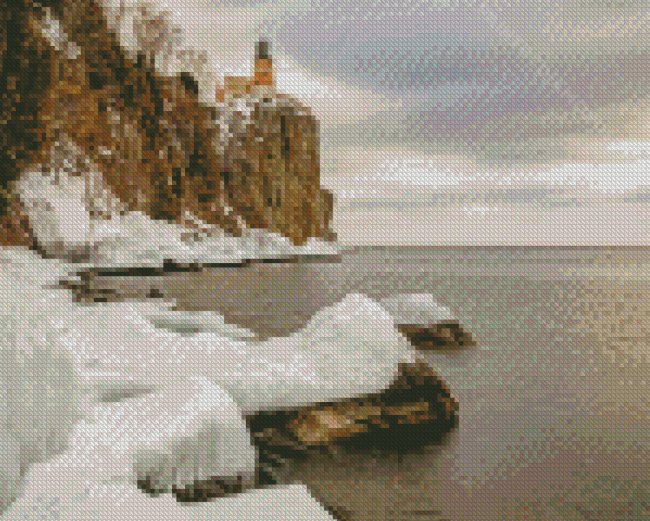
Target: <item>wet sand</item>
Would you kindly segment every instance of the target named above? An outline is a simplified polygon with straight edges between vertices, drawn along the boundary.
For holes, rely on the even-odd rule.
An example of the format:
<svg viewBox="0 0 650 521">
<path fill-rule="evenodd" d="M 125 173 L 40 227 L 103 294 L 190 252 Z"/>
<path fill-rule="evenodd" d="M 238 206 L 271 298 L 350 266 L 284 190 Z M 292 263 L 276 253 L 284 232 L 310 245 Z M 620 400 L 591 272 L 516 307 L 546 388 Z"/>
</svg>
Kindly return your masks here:
<svg viewBox="0 0 650 521">
<path fill-rule="evenodd" d="M 96 277 L 92 286 L 117 290 L 121 297 L 141 298 L 154 290 L 186 309 L 212 309 L 224 314 L 227 320 L 257 331 L 260 337 L 286 335 L 301 328 L 316 310 L 341 300 L 348 292 L 361 292 L 378 299 L 399 292 L 428 292 L 453 311 L 478 342 L 475 351 L 456 354 L 429 353 L 424 358 L 446 378 L 460 402 L 460 426 L 442 444 L 399 455 L 364 454 L 310 457 L 288 469 L 285 480 L 305 483 L 319 501 L 337 508 L 341 518 L 360 520 L 481 519 L 579 519 L 636 519 L 650 514 L 650 454 L 643 447 L 648 441 L 646 413 L 650 412 L 649 373 L 650 337 L 650 253 L 569 252 L 534 255 L 498 254 L 456 249 L 454 253 L 423 251 L 399 254 L 369 249 L 343 257 L 342 263 L 255 264 L 240 268 L 212 268 L 201 273 L 179 273 L 156 277 Z M 506 414 L 508 425 L 490 423 L 491 416 Z M 528 411 L 522 400 L 535 400 L 530 417 L 522 419 Z M 517 359 L 509 372 L 493 367 Z M 469 452 L 476 452 L 476 470 L 472 465 Z M 521 394 L 508 396 L 511 387 Z M 506 448 L 508 442 L 522 450 Z M 517 388 L 518 378 L 525 384 Z"/>
</svg>

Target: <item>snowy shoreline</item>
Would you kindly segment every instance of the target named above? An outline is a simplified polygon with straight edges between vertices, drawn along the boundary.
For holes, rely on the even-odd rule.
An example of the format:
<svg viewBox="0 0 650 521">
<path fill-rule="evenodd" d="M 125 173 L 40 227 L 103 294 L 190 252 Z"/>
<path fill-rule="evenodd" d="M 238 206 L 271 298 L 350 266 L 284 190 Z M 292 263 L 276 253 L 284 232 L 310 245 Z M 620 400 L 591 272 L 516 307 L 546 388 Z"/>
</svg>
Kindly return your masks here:
<svg viewBox="0 0 650 521">
<path fill-rule="evenodd" d="M 224 263 L 240 265 L 247 260 L 340 254 L 335 245 L 314 243 L 310 249 L 295 248 L 284 238 L 256 230 L 241 239 L 216 235 L 190 238 L 181 228 L 155 222 L 135 212 L 116 220 L 86 226 L 85 216 L 60 223 L 40 213 L 38 233 L 68 255 L 90 261 L 84 264 L 42 259 L 29 252 L 5 249 L 1 255 L 3 403 L 0 506 L 19 496 L 0 516 L 7 520 L 123 518 L 154 519 L 229 519 L 258 517 L 260 508 L 271 518 L 330 518 L 311 497 L 345 498 L 356 519 L 377 519 L 388 512 L 396 519 L 418 519 L 425 510 L 456 520 L 517 520 L 527 516 L 561 521 L 609 516 L 631 521 L 647 517 L 650 500 L 647 415 L 650 411 L 647 384 L 649 377 L 647 285 L 640 284 L 634 303 L 622 281 L 611 296 L 598 295 L 589 302 L 598 312 L 578 316 L 583 296 L 573 289 L 578 279 L 561 265 L 541 268 L 533 262 L 497 268 L 453 265 L 442 275 L 425 259 L 395 260 L 390 251 L 355 259 L 355 275 L 343 278 L 330 296 L 319 266 L 282 271 L 313 281 L 307 286 L 318 306 L 282 278 L 295 308 L 317 308 L 293 335 L 262 340 L 256 330 L 234 326 L 217 313 L 171 310 L 169 303 L 152 300 L 85 305 L 73 302 L 68 292 L 55 288 L 60 278 L 74 281 L 84 269 L 160 269 L 172 261 L 180 265 Z M 145 475 L 165 492 L 208 476 L 241 477 L 251 484 L 257 458 L 242 419 L 245 412 L 293 406 L 378 390 L 390 383 L 396 365 L 417 355 L 395 328 L 399 305 L 390 314 L 380 299 L 407 287 L 425 291 L 430 303 L 439 298 L 454 302 L 481 340 L 477 348 L 460 352 L 431 352 L 421 356 L 440 374 L 460 402 L 460 424 L 443 443 L 391 465 L 373 455 L 361 461 L 309 460 L 315 471 L 310 487 L 281 487 L 257 490 L 193 507 L 178 504 L 168 492 L 156 498 L 145 495 L 134 484 Z M 61 215 L 79 215 L 86 195 L 72 176 L 55 185 L 28 184 L 24 188 L 42 194 Z M 187 286 L 187 305 L 200 306 L 206 293 L 226 301 L 236 290 L 223 285 L 195 290 Z M 284 313 L 288 306 L 277 298 L 256 303 L 255 312 Z M 533 279 L 557 272 L 563 282 L 559 284 L 535 284 Z M 606 285 L 602 270 L 594 269 L 597 293 Z M 250 299 L 251 284 L 237 298 Z M 424 321 L 412 314 L 397 320 Z M 315 297 L 336 300 L 325 306 Z M 45 207 L 32 207 L 35 216 Z M 269 268 L 267 278 L 279 275 Z"/>
<path fill-rule="evenodd" d="M 643 344 L 627 342 L 627 352 L 613 356 L 610 345 L 623 345 L 607 336 L 599 343 L 595 332 L 582 342 L 570 331 L 579 325 L 569 321 L 563 326 L 552 306 L 571 303 L 576 298 L 565 294 L 566 301 L 549 301 L 542 284 L 531 278 L 506 277 L 495 287 L 495 277 L 466 279 L 465 271 L 447 282 L 432 274 L 416 284 L 435 288 L 434 297 L 450 302 L 460 299 L 454 307 L 480 341 L 477 348 L 460 353 L 430 353 L 423 356 L 447 383 L 460 402 L 460 425 L 444 446 L 431 448 L 422 455 L 404 457 L 405 464 L 392 466 L 371 456 L 361 464 L 347 456 L 345 464 L 327 460 L 309 460 L 314 472 L 303 469 L 300 480 L 309 484 L 311 494 L 328 504 L 334 504 L 337 494 L 325 488 L 328 482 L 338 491 L 339 502 L 349 491 L 339 490 L 344 484 L 355 491 L 343 504 L 360 519 L 372 519 L 405 493 L 398 478 L 407 476 L 413 490 L 408 492 L 410 498 L 426 492 L 427 504 L 440 510 L 450 519 L 519 519 L 525 506 L 536 500 L 548 502 L 543 511 L 549 519 L 582 518 L 578 504 L 595 495 L 612 480 L 628 483 L 615 491 L 628 505 L 628 511 L 618 510 L 618 519 L 636 519 L 643 516 L 650 492 L 643 479 L 649 461 L 641 452 L 649 433 L 641 426 L 647 411 L 647 395 L 640 381 L 648 375 L 648 355 Z M 21 498 L 15 506 L 25 512 L 37 504 L 37 498 L 56 500 L 56 492 L 44 484 L 75 479 L 55 476 L 65 468 L 37 464 L 25 483 L 35 494 Z M 342 267 L 336 266 L 335 274 L 364 267 L 375 270 L 341 282 L 346 287 L 370 293 L 372 281 L 388 275 L 390 266 L 384 259 L 366 255 Z M 394 291 L 413 291 L 415 282 L 403 276 L 400 284 L 386 289 Z M 70 264 L 46 262 L 53 275 L 67 274 Z M 170 499 L 158 498 L 127 496 L 150 503 L 153 510 Z M 35 265 L 31 261 L 26 267 L 14 262 L 15 273 L 26 277 Z M 513 306 L 520 290 L 531 297 L 528 305 Z M 107 493 L 125 493 L 125 485 L 107 485 Z M 583 316 L 583 328 L 599 326 L 600 321 Z M 606 497 L 596 512 L 614 505 Z M 276 277 L 278 266 L 269 265 L 265 271 Z M 8 514 L 20 511 L 10 508 L 3 519 L 23 519 Z M 553 477 L 558 476 L 562 489 L 553 489 Z M 536 274 L 540 267 L 533 261 L 527 269 Z M 489 456 L 477 461 L 476 447 Z M 341 475 L 340 466 L 353 474 L 354 479 Z M 392 482 L 389 494 L 376 495 Z M 604 423 L 599 419 L 605 412 L 612 421 Z M 464 497 L 462 509 L 452 497 Z M 401 509 L 393 514 L 410 519 Z M 432 479 L 438 484 L 434 491 L 428 485 Z M 589 451 L 576 450 L 575 446 L 589 446 Z M 564 490 L 564 501 L 559 501 L 558 490 Z M 205 506 L 215 513 L 221 506 Z M 118 504 L 106 508 L 121 512 Z M 373 501 L 372 509 L 363 501 Z M 498 472 L 501 480 L 492 478 Z"/>
<path fill-rule="evenodd" d="M 244 476 L 248 481 L 254 476 L 256 457 L 243 418 L 248 414 L 264 410 L 282 409 L 380 392 L 392 381 L 399 363 L 415 361 L 415 351 L 397 331 L 395 321 L 380 305 L 360 295 L 350 294 L 339 303 L 317 313 L 299 335 L 259 342 L 251 331 L 225 323 L 219 314 L 171 311 L 167 303 L 157 301 L 104 303 L 89 306 L 72 302 L 69 293 L 55 287 L 59 278 L 74 275 L 80 266 L 59 261 L 40 259 L 34 252 L 6 248 L 2 253 L 5 307 L 1 316 L 11 322 L 3 329 L 10 334 L 3 342 L 3 354 L 28 358 L 40 367 L 51 366 L 33 353 L 63 358 L 54 366 L 67 368 L 64 388 L 50 375 L 42 381 L 52 389 L 45 407 L 60 407 L 68 413 L 57 412 L 58 422 L 47 436 L 47 447 L 28 461 L 15 462 L 16 476 L 6 475 L 1 483 L 7 487 L 5 502 L 16 493 L 22 474 L 28 474 L 27 489 L 17 500 L 16 505 L 24 505 L 37 483 L 29 467 L 51 469 L 80 451 L 100 460 L 87 462 L 86 475 L 103 460 L 101 453 L 108 450 L 114 454 L 106 463 L 109 474 L 96 479 L 119 480 L 125 487 L 148 475 L 166 490 L 170 485 L 181 486 L 213 476 Z M 9 417 L 27 422 L 16 431 L 9 430 L 7 440 L 21 440 L 23 453 L 35 451 L 24 429 L 28 423 L 47 418 L 38 406 L 21 403 L 19 394 L 8 393 Z M 102 439 L 91 443 L 78 433 L 103 421 L 96 415 L 103 410 L 102 417 L 122 423 L 106 425 Z M 22 386 L 30 378 L 25 374 L 20 382 L 10 383 L 10 390 Z M 111 396 L 116 405 L 102 405 L 103 396 Z M 76 433 L 67 445 L 66 439 L 72 428 Z M 14 339 L 12 330 L 28 334 Z M 117 432 L 119 436 L 106 445 L 107 439 Z M 130 398 L 140 389 L 145 396 Z M 205 434 L 214 440 L 210 444 L 203 441 Z M 187 450 L 198 460 L 187 460 Z"/>
</svg>

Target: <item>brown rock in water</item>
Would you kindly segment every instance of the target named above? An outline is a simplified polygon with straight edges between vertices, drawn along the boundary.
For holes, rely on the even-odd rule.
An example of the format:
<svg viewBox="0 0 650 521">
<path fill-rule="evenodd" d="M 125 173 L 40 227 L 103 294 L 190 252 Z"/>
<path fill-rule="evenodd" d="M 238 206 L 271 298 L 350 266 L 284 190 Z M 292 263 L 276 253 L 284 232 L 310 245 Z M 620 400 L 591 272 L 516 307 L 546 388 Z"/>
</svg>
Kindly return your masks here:
<svg viewBox="0 0 650 521">
<path fill-rule="evenodd" d="M 259 413 L 248 420 L 253 438 L 263 451 L 279 454 L 283 457 L 293 457 L 321 450 L 330 450 L 338 446 L 361 449 L 375 447 L 390 450 L 402 450 L 438 441 L 457 424 L 458 403 L 445 384 L 426 364 L 420 362 L 415 364 L 401 364 L 394 383 L 383 392 L 331 403 L 318 404 L 294 410 Z"/>
<path fill-rule="evenodd" d="M 444 323 L 438 323 L 428 327 L 424 327 L 420 325 L 408 325 L 402 324 L 398 325 L 398 329 L 410 342 L 415 348 L 423 351 L 436 350 L 460 350 L 470 348 L 476 345 L 470 333 L 465 331 L 461 325 L 457 322 L 448 322 Z"/>
<path fill-rule="evenodd" d="M 332 403 L 324 403 L 293 410 L 259 413 L 246 419 L 252 436 L 260 452 L 260 463 L 255 480 L 255 487 L 275 484 L 273 469 L 282 466 L 286 458 L 298 458 L 322 451 L 333 451 L 339 448 L 364 451 L 373 448 L 388 450 L 406 450 L 441 440 L 450 430 L 458 425 L 458 402 L 450 393 L 444 382 L 424 363 L 402 364 L 392 385 L 383 392 Z M 202 502 L 244 491 L 245 487 L 240 479 L 228 480 L 216 478 L 194 483 L 186 489 L 172 491 L 179 502 Z M 146 481 L 138 485 L 146 493 L 156 493 Z"/>
</svg>

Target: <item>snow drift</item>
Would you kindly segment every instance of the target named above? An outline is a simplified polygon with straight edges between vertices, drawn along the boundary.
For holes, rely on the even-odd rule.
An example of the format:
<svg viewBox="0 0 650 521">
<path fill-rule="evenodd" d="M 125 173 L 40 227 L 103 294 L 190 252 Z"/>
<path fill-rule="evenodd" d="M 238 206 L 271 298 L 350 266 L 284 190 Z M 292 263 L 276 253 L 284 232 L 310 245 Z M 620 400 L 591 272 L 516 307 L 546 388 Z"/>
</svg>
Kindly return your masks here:
<svg viewBox="0 0 650 521">
<path fill-rule="evenodd" d="M 395 328 L 392 317 L 377 303 L 355 293 L 316 314 L 307 326 L 291 337 L 258 341 L 251 331 L 227 324 L 215 313 L 186 313 L 170 310 L 170 304 L 155 302 L 75 304 L 66 291 L 55 288 L 60 277 L 73 278 L 76 266 L 56 260 L 44 260 L 27 250 L 3 249 L 2 254 L 2 379 L 6 431 L 0 433 L 4 443 L 0 456 L 6 460 L 8 470 L 2 474 L 2 504 L 5 508 L 20 490 L 21 477 L 33 465 L 45 462 L 65 451 L 69 435 L 80 417 L 88 428 L 99 420 L 91 415 L 103 407 L 108 421 L 120 422 L 107 430 L 113 436 L 103 440 L 96 461 L 88 461 L 88 480 L 91 467 L 109 465 L 112 478 L 134 487 L 138 479 L 149 478 L 163 491 L 213 476 L 253 478 L 256 460 L 243 416 L 262 410 L 284 409 L 382 391 L 392 382 L 399 362 L 414 362 L 415 352 Z M 115 403 L 112 413 L 99 404 L 108 401 Z M 111 464 L 101 459 L 109 451 Z M 72 438 L 73 448 L 81 441 Z"/>
</svg>

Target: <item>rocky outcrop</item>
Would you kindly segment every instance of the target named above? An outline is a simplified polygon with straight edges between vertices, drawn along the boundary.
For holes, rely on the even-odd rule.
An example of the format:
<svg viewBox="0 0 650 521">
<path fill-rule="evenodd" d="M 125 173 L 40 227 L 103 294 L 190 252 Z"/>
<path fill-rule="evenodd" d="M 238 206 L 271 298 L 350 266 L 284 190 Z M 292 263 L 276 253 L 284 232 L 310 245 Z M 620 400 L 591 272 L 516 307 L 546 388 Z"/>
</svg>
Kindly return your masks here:
<svg viewBox="0 0 650 521">
<path fill-rule="evenodd" d="M 320 189 L 318 148 L 319 144 L 317 123 L 308 110 L 289 98 L 276 97 L 247 100 L 250 117 L 243 111 L 227 108 L 226 115 L 232 122 L 223 129 L 232 135 L 227 144 L 224 156 L 225 184 L 228 195 L 236 213 L 242 216 L 251 227 L 265 229 L 292 238 L 297 245 L 301 245 L 310 237 L 330 237 L 328 233 L 333 207 L 332 194 Z"/>
<path fill-rule="evenodd" d="M 37 3 L 25 0 L 9 2 L 2 15 L 3 64 L 1 81 L 9 95 L 1 101 L 0 110 L 4 124 L 1 140 L 2 188 L 9 194 L 24 168 L 34 164 L 48 167 L 61 139 L 68 139 L 83 152 L 83 160 L 95 163 L 110 189 L 130 210 L 142 212 L 152 218 L 191 226 L 215 226 L 237 237 L 247 228 L 260 228 L 286 236 L 299 246 L 310 237 L 333 238 L 329 228 L 333 200 L 320 186 L 319 141 L 317 121 L 298 102 L 272 92 L 252 91 L 252 110 L 245 115 L 230 103 L 216 109 L 199 102 L 197 81 L 188 73 L 170 77 L 159 74 L 153 61 L 143 52 L 133 59 L 124 51 L 116 34 L 109 29 L 100 3 L 96 0 L 62 0 Z M 11 206 L 4 196 L 2 213 L 8 216 Z M 21 218 L 12 217 L 3 229 L 20 222 Z M 3 242 L 16 244 L 15 233 Z M 264 73 L 256 79 L 264 81 Z"/>
<path fill-rule="evenodd" d="M 476 346 L 471 333 L 463 328 L 462 324 L 454 317 L 449 308 L 442 306 L 435 301 L 432 295 L 424 293 L 417 294 L 401 294 L 382 299 L 380 303 L 389 313 L 393 319 L 397 328 L 409 341 L 416 348 L 423 351 L 432 350 L 461 350 Z"/>
<path fill-rule="evenodd" d="M 458 402 L 446 385 L 426 363 L 418 362 L 410 364 L 400 364 L 398 372 L 392 384 L 382 392 L 329 403 L 322 403 L 297 409 L 259 413 L 247 420 L 254 440 L 266 455 L 286 457 L 295 457 L 324 450 L 335 451 L 336 447 L 365 448 L 373 447 L 384 450 L 403 450 L 442 440 L 449 431 L 458 425 Z"/>
<path fill-rule="evenodd" d="M 461 350 L 476 346 L 471 334 L 463 329 L 462 325 L 456 322 L 450 322 L 448 323 L 440 323 L 425 327 L 417 325 L 399 325 L 398 329 L 409 341 L 414 347 L 422 351 L 439 350 Z"/>
<path fill-rule="evenodd" d="M 131 61 L 107 26 L 100 6 L 93 0 L 65 0 L 42 8 L 26 1 L 5 19 L 9 43 L 3 57 L 3 81 L 16 95 L 3 106 L 3 115 L 8 122 L 3 138 L 10 145 L 3 159 L 9 173 L 2 185 L 11 192 L 12 184 L 26 167 L 36 164 L 48 167 L 53 161 L 52 155 L 60 146 L 60 140 L 67 138 L 83 152 L 83 160 L 94 163 L 115 195 L 132 211 L 141 211 L 153 218 L 180 222 L 185 208 L 198 216 L 233 233 L 238 231 L 236 217 L 225 215 L 222 207 L 214 202 L 219 200 L 219 160 L 212 150 L 214 112 L 198 103 L 191 79 L 186 77 L 166 78 L 157 74 L 154 68 L 143 60 Z M 33 68 L 30 75 L 20 67 L 6 67 L 17 61 Z M 23 128 L 22 121 L 27 117 L 32 127 Z M 18 56 L 14 55 L 16 49 L 26 49 Z M 18 26 L 14 31 L 12 21 Z"/>
<path fill-rule="evenodd" d="M 402 364 L 393 383 L 383 392 L 331 403 L 323 403 L 291 410 L 260 413 L 247 418 L 252 437 L 260 452 L 255 481 L 257 487 L 275 483 L 274 475 L 287 458 L 298 458 L 324 451 L 333 453 L 343 448 L 347 451 L 375 449 L 386 451 L 412 449 L 426 444 L 440 442 L 449 431 L 458 425 L 458 403 L 445 384 L 425 363 Z M 202 502 L 240 492 L 246 488 L 240 480 L 226 480 L 217 477 L 197 482 L 186 488 L 174 488 L 173 493 L 179 502 Z M 146 493 L 157 493 L 149 480 L 138 484 Z"/>
<path fill-rule="evenodd" d="M 297 245 L 303 244 L 308 237 L 320 237 L 330 240 L 334 239 L 330 226 L 333 210 L 333 195 L 320 187 L 319 125 L 309 109 L 297 100 L 276 92 L 271 57 L 267 42 L 260 42 L 257 47 L 254 72 L 251 78 L 226 77 L 224 86 L 217 89 L 220 135 L 219 149 L 224 158 L 224 181 L 227 194 L 237 214 L 242 216 L 250 226 L 269 230 L 292 238 Z"/>
<path fill-rule="evenodd" d="M 18 178 L 22 169 L 33 160 L 41 146 L 45 124 L 38 118 L 39 106 L 51 84 L 51 58 L 52 50 L 43 39 L 39 39 L 30 29 L 34 14 L 25 1 L 1 0 L 0 5 L 0 91 L 4 92 L 0 99 L 0 189 L 0 215 L 2 220 L 1 243 L 26 246 L 31 242 L 24 232 L 25 220 L 19 214 L 19 205 L 8 190 L 9 184 Z"/>
</svg>

